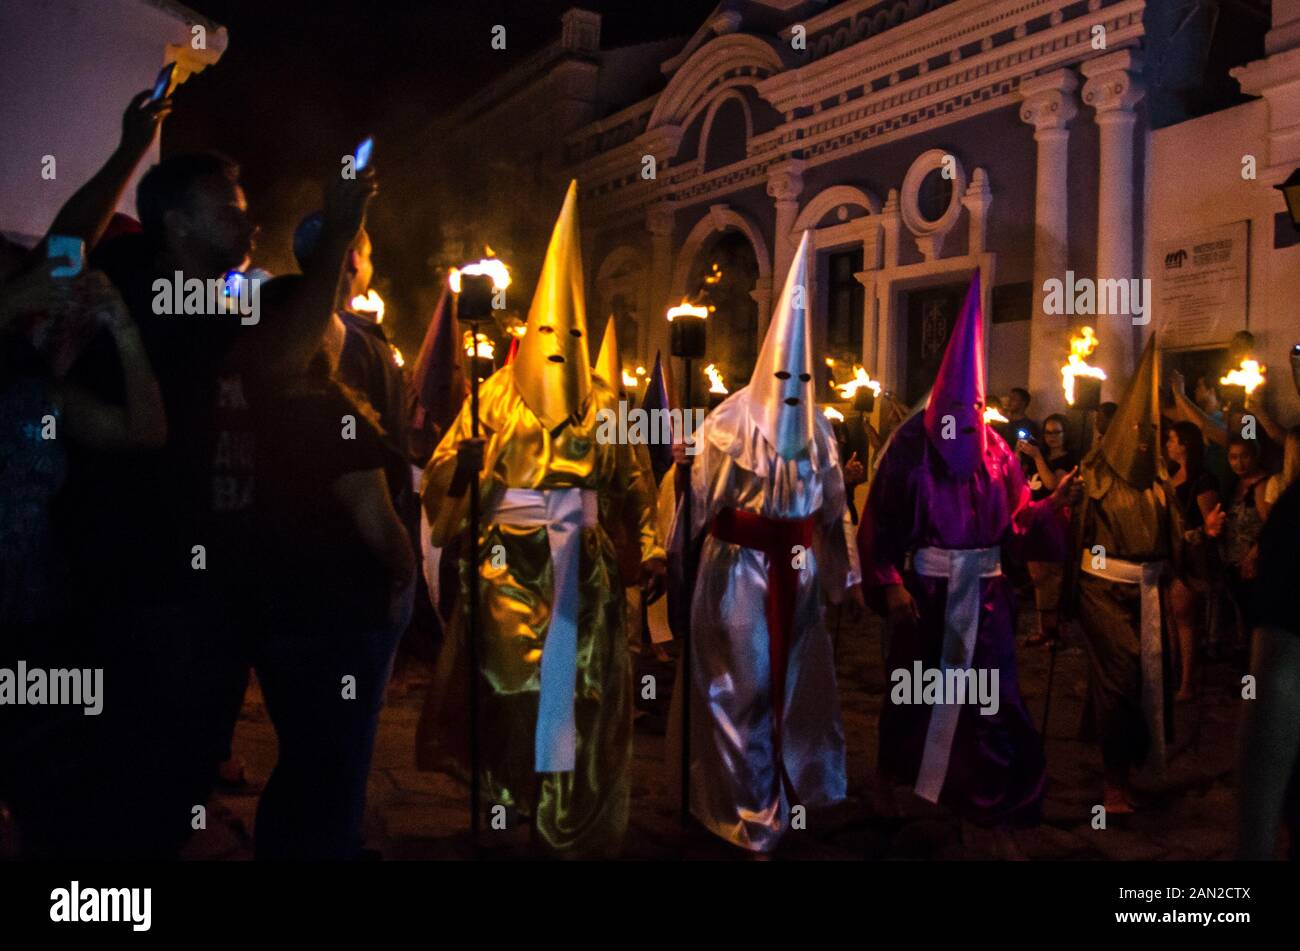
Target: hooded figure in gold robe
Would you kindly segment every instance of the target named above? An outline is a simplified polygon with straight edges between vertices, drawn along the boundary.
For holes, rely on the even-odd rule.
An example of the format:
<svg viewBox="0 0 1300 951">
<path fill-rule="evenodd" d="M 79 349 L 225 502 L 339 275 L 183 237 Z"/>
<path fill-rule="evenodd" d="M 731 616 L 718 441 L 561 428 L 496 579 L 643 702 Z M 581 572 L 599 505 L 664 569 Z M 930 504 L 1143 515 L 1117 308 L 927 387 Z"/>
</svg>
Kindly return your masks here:
<svg viewBox="0 0 1300 951">
<path fill-rule="evenodd" d="M 615 548 L 604 526 L 635 512 L 640 559 L 648 589 L 662 579 L 664 552 L 655 540 L 654 501 L 632 446 L 598 440 L 598 412 L 617 412 L 617 394 L 590 370 L 575 184 L 571 184 L 553 233 L 517 356 L 481 384 L 479 414 L 484 445 L 480 492 L 482 519 L 478 541 L 482 779 L 486 797 L 531 818 L 536 843 L 558 857 L 600 857 L 618 854 L 628 822 L 632 731 L 632 670 L 623 631 L 625 603 Z M 467 770 L 469 742 L 467 640 L 468 567 L 462 562 L 462 592 L 417 738 L 421 767 Z M 468 400 L 425 470 L 422 496 L 434 545 L 444 545 L 468 526 L 468 495 L 457 476 L 459 447 L 473 434 Z"/>
<path fill-rule="evenodd" d="M 1172 699 L 1160 596 L 1171 572 L 1208 536 L 1217 535 L 1222 521 L 1222 511 L 1207 516 L 1204 529 L 1185 531 L 1160 452 L 1160 429 L 1158 355 L 1153 334 L 1101 443 L 1080 464 L 1086 494 L 1078 522 L 1079 551 L 1072 556 L 1071 572 L 1077 572 L 1078 612 L 1090 665 L 1083 738 L 1100 741 L 1104 772 L 1104 806 L 1108 813 L 1132 813 L 1135 804 L 1126 786 L 1130 771 L 1140 766 L 1163 768 L 1167 741 L 1172 738 Z"/>
</svg>

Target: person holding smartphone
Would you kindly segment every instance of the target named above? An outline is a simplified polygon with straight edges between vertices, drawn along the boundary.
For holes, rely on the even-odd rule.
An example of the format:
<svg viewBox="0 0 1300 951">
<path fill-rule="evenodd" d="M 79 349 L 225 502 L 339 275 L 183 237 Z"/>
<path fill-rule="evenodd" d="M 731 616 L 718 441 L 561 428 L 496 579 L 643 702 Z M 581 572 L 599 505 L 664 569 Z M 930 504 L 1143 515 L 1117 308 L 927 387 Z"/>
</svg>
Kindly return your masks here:
<svg viewBox="0 0 1300 951">
<path fill-rule="evenodd" d="M 1068 555 L 1068 533 L 1069 515 L 1066 509 L 1044 508 L 1037 511 L 1026 535 L 1024 554 L 1034 589 L 1040 629 L 1026 640 L 1026 646 L 1056 645 L 1059 637 L 1059 604 L 1065 561 Z M 1029 482 L 1034 502 L 1049 498 L 1063 478 L 1076 468 L 1078 460 L 1066 445 L 1066 418 L 1060 414 L 1052 414 L 1043 421 L 1042 429 L 1044 446 L 1040 447 L 1027 433 L 1017 442 L 1016 450 L 1034 466 Z"/>
</svg>

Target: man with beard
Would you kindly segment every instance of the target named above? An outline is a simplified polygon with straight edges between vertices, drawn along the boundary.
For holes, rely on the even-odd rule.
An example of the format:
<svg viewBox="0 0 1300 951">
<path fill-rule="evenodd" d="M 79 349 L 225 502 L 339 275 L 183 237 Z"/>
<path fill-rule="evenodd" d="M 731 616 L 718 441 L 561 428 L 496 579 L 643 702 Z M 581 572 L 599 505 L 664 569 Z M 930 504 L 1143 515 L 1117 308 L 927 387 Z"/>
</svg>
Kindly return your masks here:
<svg viewBox="0 0 1300 951">
<path fill-rule="evenodd" d="M 217 281 L 248 263 L 256 234 L 234 162 L 212 153 L 171 156 L 149 170 L 138 185 L 137 205 L 142 231 L 104 242 L 90 259 L 107 273 L 127 304 L 158 377 L 167 418 L 167 443 L 153 451 L 73 453 L 63 512 L 73 558 L 73 583 L 81 594 L 79 622 L 104 646 L 124 723 L 126 746 L 110 785 L 130 791 L 130 847 L 151 854 L 168 854 L 189 834 L 192 805 L 204 802 L 226 747 L 225 711 L 246 675 L 246 653 L 238 637 L 251 625 L 246 567 L 253 530 L 254 457 L 249 398 L 251 380 L 300 375 L 317 352 L 336 297 L 341 266 L 375 188 L 372 170 L 330 184 L 321 253 L 273 314 L 259 314 L 247 324 L 236 312 L 170 314 L 154 307 L 174 294 L 179 281 Z M 95 342 L 73 370 L 72 380 L 102 398 L 121 403 L 124 386 L 111 351 Z M 255 309 L 261 288 L 250 288 Z"/>
</svg>

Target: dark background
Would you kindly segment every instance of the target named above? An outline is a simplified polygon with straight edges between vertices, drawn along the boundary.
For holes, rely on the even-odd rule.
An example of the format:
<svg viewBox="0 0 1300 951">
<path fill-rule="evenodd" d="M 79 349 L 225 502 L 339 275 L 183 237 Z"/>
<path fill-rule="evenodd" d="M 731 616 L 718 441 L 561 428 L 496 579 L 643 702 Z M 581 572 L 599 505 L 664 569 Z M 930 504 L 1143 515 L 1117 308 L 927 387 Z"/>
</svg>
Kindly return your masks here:
<svg viewBox="0 0 1300 951">
<path fill-rule="evenodd" d="M 403 286 L 430 285 L 429 275 L 417 273 L 440 242 L 437 209 L 429 179 L 436 171 L 419 167 L 417 156 L 435 118 L 560 34 L 562 12 L 576 5 L 602 14 L 602 48 L 693 33 L 717 5 L 717 0 L 662 0 L 658 3 L 555 0 L 478 0 L 472 3 L 316 0 L 187 0 L 190 7 L 229 29 L 229 46 L 219 63 L 186 82 L 176 94 L 176 108 L 163 133 L 164 154 L 215 148 L 240 162 L 252 216 L 263 228 L 253 262 L 278 274 L 296 270 L 289 241 L 298 219 L 320 206 L 321 183 L 366 134 L 376 135 L 375 165 L 382 187 L 369 220 L 375 247 L 376 287 L 389 304 L 385 325 L 408 355 L 419 345 L 432 306 L 427 294 L 403 294 Z M 495 23 L 507 27 L 507 49 L 493 50 L 489 43 Z M 505 181 L 499 201 L 510 202 L 510 182 Z"/>
</svg>

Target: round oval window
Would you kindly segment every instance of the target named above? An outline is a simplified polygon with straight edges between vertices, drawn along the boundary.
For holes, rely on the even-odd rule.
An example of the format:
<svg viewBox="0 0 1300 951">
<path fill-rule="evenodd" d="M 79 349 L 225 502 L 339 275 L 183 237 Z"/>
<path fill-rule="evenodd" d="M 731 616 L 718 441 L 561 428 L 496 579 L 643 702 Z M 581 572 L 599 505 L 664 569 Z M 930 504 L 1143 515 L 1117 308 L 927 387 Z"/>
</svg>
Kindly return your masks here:
<svg viewBox="0 0 1300 951">
<path fill-rule="evenodd" d="M 928 222 L 937 222 L 947 211 L 951 202 L 953 193 L 953 180 L 944 177 L 940 168 L 935 168 L 928 173 L 923 180 L 917 194 L 917 208 L 923 218 Z"/>
</svg>

